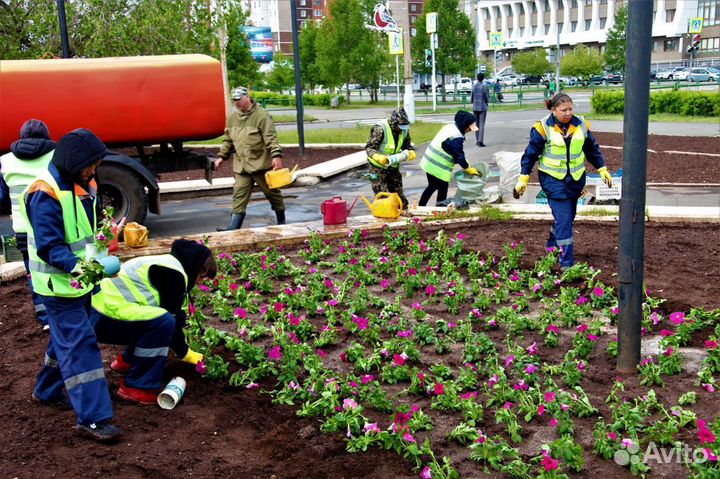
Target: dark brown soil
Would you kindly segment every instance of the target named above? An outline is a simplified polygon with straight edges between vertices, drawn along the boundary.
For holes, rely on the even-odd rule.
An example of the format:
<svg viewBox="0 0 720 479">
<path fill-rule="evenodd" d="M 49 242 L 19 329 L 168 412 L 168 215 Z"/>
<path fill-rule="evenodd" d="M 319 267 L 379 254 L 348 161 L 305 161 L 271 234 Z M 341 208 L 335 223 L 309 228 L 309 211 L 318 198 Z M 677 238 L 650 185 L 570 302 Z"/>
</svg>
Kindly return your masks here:
<svg viewBox="0 0 720 479">
<path fill-rule="evenodd" d="M 694 183 L 699 184 L 718 183 L 716 172 L 720 166 L 720 157 L 716 156 L 664 153 L 668 151 L 682 151 L 696 153 L 707 153 L 718 154 L 720 150 L 720 137 L 689 137 L 649 135 L 647 148 L 655 152 L 648 152 L 647 167 L 647 183 Z M 291 169 L 296 163 L 300 169 L 358 151 L 358 149 L 342 148 L 321 149 L 317 148 L 306 148 L 306 157 L 300 157 L 298 147 L 283 147 L 283 165 Z M 620 148 L 602 148 L 609 169 L 613 172 L 622 167 L 624 153 Z M 160 177 L 161 181 L 178 181 L 190 179 L 204 179 L 204 172 L 199 169 L 184 172 L 163 173 Z M 601 146 L 623 147 L 623 134 L 617 133 L 594 132 Z M 214 176 L 219 177 L 232 177 L 231 162 L 225 162 Z M 537 181 L 536 171 L 534 181 Z"/>
<path fill-rule="evenodd" d="M 4 429 L 0 439 L 0 469 L 3 477 L 56 477 L 189 478 L 234 477 L 267 479 L 312 478 L 418 478 L 398 455 L 374 449 L 362 454 L 346 454 L 342 436 L 320 434 L 318 420 L 295 417 L 293 408 L 272 405 L 268 396 L 257 391 L 233 388 L 198 378 L 190 366 L 171 359 L 165 372 L 166 380 L 178 374 L 189 380 L 185 400 L 173 411 L 163 411 L 154 406 L 140 407 L 115 401 L 116 422 L 127 431 L 122 442 L 113 446 L 100 445 L 74 436 L 71 428 L 75 420 L 73 412 L 57 412 L 31 402 L 30 395 L 48 338 L 38 328 L 25 283 L 17 281 L 1 285 L 0 336 L 0 422 Z M 645 282 L 655 295 L 667 298 L 664 310 L 688 312 L 691 307 L 717 308 L 720 304 L 720 228 L 715 224 L 650 224 L 646 228 Z M 500 254 L 504 243 L 521 239 L 525 245 L 527 266 L 541 254 L 549 223 L 513 221 L 509 222 L 484 222 L 456 225 L 451 229 L 463 231 L 468 248 Z M 602 269 L 601 281 L 616 287 L 618 224 L 578 222 L 575 227 L 576 258 Z M 582 384 L 603 413 L 607 413 L 603 401 L 615 376 L 614 365 L 603 352 L 609 338 L 605 336 L 591 358 L 592 366 Z M 628 471 L 592 455 L 591 421 L 576 420 L 576 435 L 586 451 L 586 470 L 570 477 L 631 477 Z M 712 419 L 718 411 L 717 399 L 693 385 L 694 376 L 685 372 L 657 390 L 659 398 L 672 404 L 684 390 L 698 391 L 697 413 Z M 111 392 L 117 390 L 118 378 L 107 366 L 118 349 L 102 346 Z M 481 467 L 465 459 L 458 466 L 463 477 L 487 477 Z M 637 378 L 628 378 L 625 395 L 633 396 L 648 389 L 638 385 Z M 685 470 L 656 468 L 654 477 L 679 477 Z M 528 435 L 547 435 L 547 425 L 522 426 Z M 441 454 L 455 453 L 452 446 L 442 446 L 442 438 L 433 436 L 431 440 Z M 486 421 L 489 434 L 500 431 L 491 418 Z M 446 424 L 436 415 L 437 435 Z M 551 354 L 562 355 L 560 348 Z"/>
</svg>

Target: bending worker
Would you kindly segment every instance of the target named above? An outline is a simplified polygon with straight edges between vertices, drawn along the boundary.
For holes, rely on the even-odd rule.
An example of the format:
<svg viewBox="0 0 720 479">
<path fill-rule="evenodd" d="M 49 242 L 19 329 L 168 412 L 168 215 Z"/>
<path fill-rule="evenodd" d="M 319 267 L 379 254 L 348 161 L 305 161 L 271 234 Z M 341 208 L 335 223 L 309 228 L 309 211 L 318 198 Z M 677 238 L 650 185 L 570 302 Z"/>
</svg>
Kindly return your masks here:
<svg viewBox="0 0 720 479">
<path fill-rule="evenodd" d="M 0 172 L 9 189 L 11 208 L 12 227 L 17 241 L 17 246 L 21 253 L 28 278 L 28 282 L 38 321 L 48 330 L 45 307 L 33 289 L 29 266 L 27 234 L 28 226 L 21 213 L 19 200 L 21 192 L 40 175 L 46 171 L 54 152 L 56 143 L 50 139 L 49 129 L 45 123 L 36 119 L 30 119 L 23 123 L 20 130 L 20 138 L 11 144 L 11 152 L 0 157 Z"/>
<path fill-rule="evenodd" d="M 134 258 L 124 263 L 116 277 L 104 278 L 100 285 L 100 291 L 93 296 L 90 320 L 94 324 L 98 342 L 129 346 L 111 364 L 111 369 L 126 376 L 120 381 L 118 396 L 141 405 L 155 404 L 158 390 L 163 384 L 163 372 L 170 347 L 183 362 L 196 364 L 203 359 L 202 355 L 188 348 L 183 331 L 186 319 L 183 308 L 190 292 L 196 283 L 207 277 L 215 278 L 217 268 L 213 255 L 207 247 L 194 241 L 179 239 L 172 243 L 170 254 Z"/>
<path fill-rule="evenodd" d="M 409 120 L 403 107 L 393 110 L 389 119 L 380 121 L 372 127 L 370 137 L 366 145 L 365 149 L 370 167 L 370 176 L 372 188 L 375 194 L 382 192 L 397 193 L 401 200 L 403 210 L 407 209 L 408 201 L 403 192 L 402 178 L 399 168 L 400 161 L 411 161 L 417 156 L 411 143 Z"/>
<path fill-rule="evenodd" d="M 83 285 L 74 280 L 73 274 L 82 273 L 79 261 L 86 258 L 86 245 L 94 242 L 97 222 L 95 169 L 108 151 L 102 141 L 87 129 L 77 129 L 63 136 L 58 142 L 50 165 L 21 195 L 20 204 L 22 213 L 27 222 L 29 266 L 35 291 L 46 308 L 50 336 L 43 367 L 38 376 L 32 398 L 40 403 L 65 409 L 70 405 L 62 392 L 64 387 L 78 419 L 75 432 L 99 441 L 110 441 L 118 438 L 123 432 L 112 423 L 113 411 L 107 383 L 104 374 L 101 355 L 93 328 L 88 317 L 92 285 Z M 113 261 L 119 267 L 117 258 L 112 256 L 98 260 L 108 269 Z"/>
<path fill-rule="evenodd" d="M 279 189 L 270 189 L 265 179 L 265 173 L 271 169 L 282 169 L 282 151 L 277 139 L 277 133 L 271 116 L 252 99 L 245 87 L 237 87 L 232 95 L 237 110 L 228 118 L 221 148 L 215 161 L 216 169 L 225 160 L 232 156 L 234 180 L 231 218 L 228 227 L 216 229 L 222 231 L 240 229 L 246 215 L 246 209 L 251 197 L 253 185 L 256 183 L 269 201 L 276 215 L 277 224 L 285 224 L 285 206 L 282 194 Z"/>
<path fill-rule="evenodd" d="M 568 94 L 558 93 L 545 103 L 551 113 L 535 124 L 530 133 L 530 141 L 521 159 L 521 174 L 514 190 L 514 195 L 517 199 L 525 192 L 534 164 L 538 162 L 538 174 L 541 187 L 547 196 L 554 219 L 554 223 L 550 230 L 547 247 L 555 247 L 560 249 L 560 265 L 563 270 L 574 265 L 573 224 L 576 213 L 577 202 L 585 185 L 585 159 L 592 164 L 608 187 L 612 187 L 612 178 L 605 164 L 604 158 L 594 137 L 590 131 L 589 124 L 584 118 L 573 114 L 573 103 Z"/>
<path fill-rule="evenodd" d="M 459 110 L 454 117 L 454 122 L 443 126 L 435 136 L 426 150 L 419 165 L 426 173 L 428 185 L 421 195 L 419 206 L 426 206 L 432 195 L 437 191 L 437 203 L 444 201 L 447 197 L 448 188 L 452 177 L 454 166 L 458 163 L 469 175 L 480 175 L 479 171 L 468 163 L 465 157 L 464 150 L 465 133 L 478 130 L 475 120 L 475 116 L 470 112 Z"/>
</svg>

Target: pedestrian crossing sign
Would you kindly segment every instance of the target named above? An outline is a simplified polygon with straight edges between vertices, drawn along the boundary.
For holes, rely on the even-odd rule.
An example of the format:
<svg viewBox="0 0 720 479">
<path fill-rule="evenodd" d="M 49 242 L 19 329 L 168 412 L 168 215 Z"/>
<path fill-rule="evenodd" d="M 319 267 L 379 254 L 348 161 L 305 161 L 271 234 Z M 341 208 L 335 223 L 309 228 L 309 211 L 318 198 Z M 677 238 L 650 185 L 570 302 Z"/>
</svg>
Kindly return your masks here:
<svg viewBox="0 0 720 479">
<path fill-rule="evenodd" d="M 694 34 L 698 34 L 702 32 L 703 22 L 703 18 L 701 17 L 695 17 L 697 18 L 692 18 L 690 19 L 689 28 L 688 32 Z"/>
<path fill-rule="evenodd" d="M 402 32 L 388 32 L 389 44 L 389 53 L 392 55 L 400 55 L 404 54 L 403 41 Z"/>
<path fill-rule="evenodd" d="M 489 45 L 492 48 L 500 48 L 504 45 L 503 38 L 503 33 L 501 32 L 490 32 Z"/>
</svg>

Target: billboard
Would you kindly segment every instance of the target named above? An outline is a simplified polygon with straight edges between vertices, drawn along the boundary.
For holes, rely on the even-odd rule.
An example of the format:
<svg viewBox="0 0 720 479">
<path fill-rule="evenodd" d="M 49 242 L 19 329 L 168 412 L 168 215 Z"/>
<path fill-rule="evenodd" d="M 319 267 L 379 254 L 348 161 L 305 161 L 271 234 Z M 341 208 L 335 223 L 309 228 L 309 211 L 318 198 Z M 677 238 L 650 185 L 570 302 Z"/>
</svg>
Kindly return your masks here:
<svg viewBox="0 0 720 479">
<path fill-rule="evenodd" d="M 250 51 L 252 56 L 257 62 L 264 63 L 270 63 L 273 59 L 273 45 L 272 32 L 270 27 L 259 27 L 245 26 L 240 29 L 247 35 L 250 46 Z"/>
</svg>

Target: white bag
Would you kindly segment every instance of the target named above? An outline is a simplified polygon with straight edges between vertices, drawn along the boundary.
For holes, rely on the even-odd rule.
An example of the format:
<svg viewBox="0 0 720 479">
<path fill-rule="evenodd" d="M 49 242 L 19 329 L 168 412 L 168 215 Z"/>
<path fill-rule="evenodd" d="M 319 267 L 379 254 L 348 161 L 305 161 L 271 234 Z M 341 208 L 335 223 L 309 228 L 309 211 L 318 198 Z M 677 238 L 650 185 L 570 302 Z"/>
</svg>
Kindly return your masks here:
<svg viewBox="0 0 720 479">
<path fill-rule="evenodd" d="M 501 194 L 511 194 L 519 177 L 521 169 L 521 165 L 520 161 L 524 152 L 519 152 L 499 151 L 493 155 L 495 161 L 500 171 L 499 189 Z"/>
</svg>

